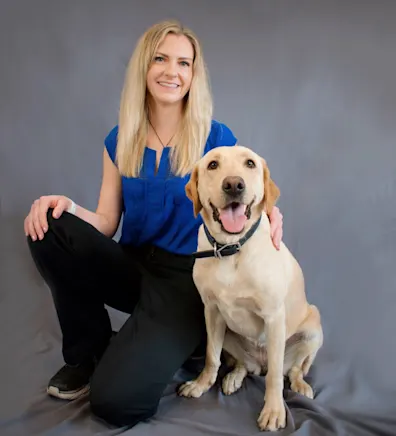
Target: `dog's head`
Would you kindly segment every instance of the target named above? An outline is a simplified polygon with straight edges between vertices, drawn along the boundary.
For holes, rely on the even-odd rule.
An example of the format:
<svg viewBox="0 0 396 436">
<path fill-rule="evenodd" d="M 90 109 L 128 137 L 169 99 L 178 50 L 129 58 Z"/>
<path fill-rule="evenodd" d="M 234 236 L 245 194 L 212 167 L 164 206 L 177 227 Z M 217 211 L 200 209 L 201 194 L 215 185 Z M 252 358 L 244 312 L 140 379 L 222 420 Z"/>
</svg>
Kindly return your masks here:
<svg viewBox="0 0 396 436">
<path fill-rule="evenodd" d="M 234 235 L 244 233 L 251 225 L 264 211 L 269 215 L 280 194 L 279 189 L 270 177 L 270 172 L 265 160 L 250 149 L 242 146 L 237 145 L 232 147 L 218 147 L 207 153 L 195 166 L 192 172 L 190 180 L 186 186 L 186 194 L 193 203 L 195 216 L 201 213 L 206 223 L 210 220 L 211 227 L 218 225 L 217 230 Z"/>
</svg>

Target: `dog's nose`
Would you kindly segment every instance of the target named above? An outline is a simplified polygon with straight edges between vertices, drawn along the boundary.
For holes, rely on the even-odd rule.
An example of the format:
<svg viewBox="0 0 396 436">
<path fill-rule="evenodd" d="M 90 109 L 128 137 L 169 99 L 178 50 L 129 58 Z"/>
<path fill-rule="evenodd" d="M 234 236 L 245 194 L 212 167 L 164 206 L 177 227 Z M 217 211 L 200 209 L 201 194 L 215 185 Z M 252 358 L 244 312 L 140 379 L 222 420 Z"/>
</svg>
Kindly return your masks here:
<svg viewBox="0 0 396 436">
<path fill-rule="evenodd" d="M 222 187 L 223 191 L 227 194 L 232 196 L 236 196 L 241 194 L 243 193 L 245 189 L 245 185 L 244 181 L 241 177 L 235 176 L 229 176 L 231 177 L 227 177 L 223 180 Z"/>
</svg>

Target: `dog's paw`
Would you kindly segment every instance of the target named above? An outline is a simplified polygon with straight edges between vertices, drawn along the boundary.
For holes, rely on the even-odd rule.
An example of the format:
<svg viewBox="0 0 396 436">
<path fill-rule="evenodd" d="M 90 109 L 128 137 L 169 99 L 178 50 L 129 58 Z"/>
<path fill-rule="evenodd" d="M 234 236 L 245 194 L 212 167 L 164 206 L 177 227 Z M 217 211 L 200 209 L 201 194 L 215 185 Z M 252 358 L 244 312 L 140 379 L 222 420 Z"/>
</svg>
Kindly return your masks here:
<svg viewBox="0 0 396 436">
<path fill-rule="evenodd" d="M 306 381 L 302 380 L 296 380 L 292 382 L 291 383 L 291 390 L 299 394 L 301 394 L 311 399 L 313 399 L 314 396 L 313 391 L 311 387 Z"/>
<path fill-rule="evenodd" d="M 225 395 L 230 395 L 234 393 L 240 389 L 242 385 L 243 381 L 246 376 L 246 371 L 243 371 L 235 369 L 229 373 L 225 376 L 222 382 L 222 390 Z"/>
<path fill-rule="evenodd" d="M 265 404 L 263 409 L 261 412 L 257 422 L 260 430 L 265 431 L 276 431 L 285 427 L 286 425 L 286 412 L 285 407 L 283 401 L 276 402 L 272 402 L 272 406 L 269 402 Z"/>
<path fill-rule="evenodd" d="M 192 380 L 185 383 L 181 385 L 178 391 L 178 392 L 180 396 L 197 398 L 201 397 L 203 393 L 205 393 L 208 389 L 197 381 L 196 380 Z"/>
</svg>

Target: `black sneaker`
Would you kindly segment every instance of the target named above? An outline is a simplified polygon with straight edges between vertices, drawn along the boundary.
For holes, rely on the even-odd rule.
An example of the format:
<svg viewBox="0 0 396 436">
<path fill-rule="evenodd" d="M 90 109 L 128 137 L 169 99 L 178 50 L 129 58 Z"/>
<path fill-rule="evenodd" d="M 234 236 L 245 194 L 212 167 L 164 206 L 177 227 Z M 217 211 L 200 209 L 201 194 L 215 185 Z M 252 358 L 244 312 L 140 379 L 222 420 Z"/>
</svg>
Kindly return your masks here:
<svg viewBox="0 0 396 436">
<path fill-rule="evenodd" d="M 89 391 L 89 385 L 91 376 L 95 368 L 94 361 L 88 364 L 72 365 L 65 364 L 51 379 L 47 388 L 47 393 L 52 396 L 67 400 L 73 400 L 83 395 Z"/>
</svg>

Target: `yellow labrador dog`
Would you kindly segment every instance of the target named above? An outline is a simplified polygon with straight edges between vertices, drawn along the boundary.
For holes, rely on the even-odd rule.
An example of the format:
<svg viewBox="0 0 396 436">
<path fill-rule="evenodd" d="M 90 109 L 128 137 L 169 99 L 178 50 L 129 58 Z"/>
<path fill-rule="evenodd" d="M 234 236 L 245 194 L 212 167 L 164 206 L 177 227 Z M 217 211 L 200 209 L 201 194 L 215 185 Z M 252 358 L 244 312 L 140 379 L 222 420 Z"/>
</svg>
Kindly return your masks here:
<svg viewBox="0 0 396 436">
<path fill-rule="evenodd" d="M 233 369 L 224 379 L 222 385 L 223 392 L 228 395 L 237 391 L 248 373 L 259 375 L 266 373 L 266 387 L 263 408 L 258 418 L 258 425 L 261 430 L 275 430 L 286 427 L 286 413 L 283 398 L 283 377 L 288 376 L 293 391 L 313 399 L 313 390 L 304 379 L 323 341 L 320 314 L 316 306 L 308 304 L 306 299 L 303 273 L 298 263 L 286 246 L 282 243 L 279 251 L 274 247 L 270 234 L 270 225 L 268 217 L 280 193 L 270 174 L 266 161 L 248 148 L 237 145 L 232 147 L 219 147 L 206 154 L 195 167 L 186 188 L 186 194 L 193 202 L 195 214 L 201 213 L 204 223 L 200 228 L 193 277 L 204 304 L 207 333 L 206 365 L 198 378 L 181 385 L 179 394 L 186 397 L 199 397 L 213 386 L 217 378 L 222 349 L 232 357 Z"/>
</svg>

